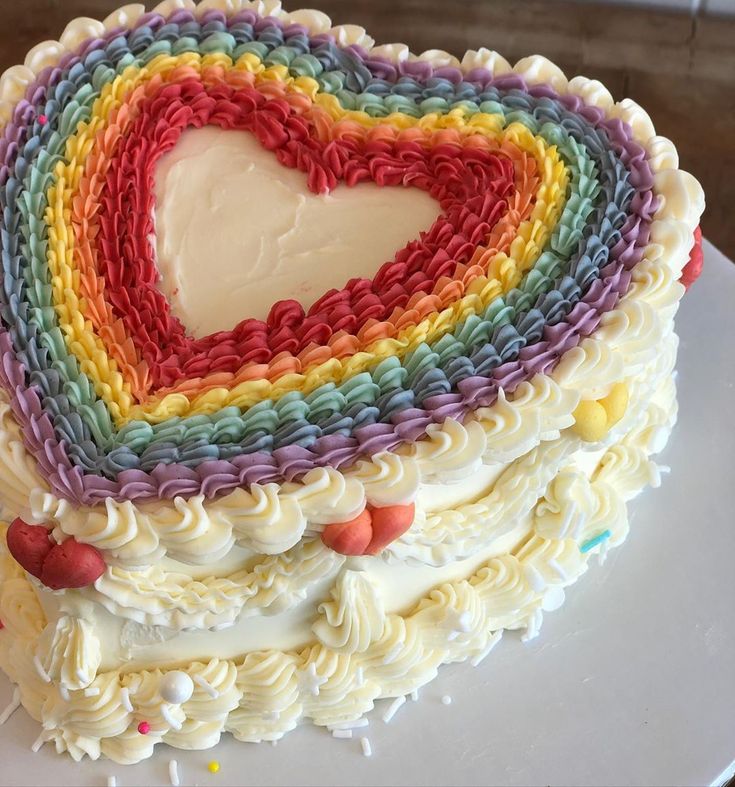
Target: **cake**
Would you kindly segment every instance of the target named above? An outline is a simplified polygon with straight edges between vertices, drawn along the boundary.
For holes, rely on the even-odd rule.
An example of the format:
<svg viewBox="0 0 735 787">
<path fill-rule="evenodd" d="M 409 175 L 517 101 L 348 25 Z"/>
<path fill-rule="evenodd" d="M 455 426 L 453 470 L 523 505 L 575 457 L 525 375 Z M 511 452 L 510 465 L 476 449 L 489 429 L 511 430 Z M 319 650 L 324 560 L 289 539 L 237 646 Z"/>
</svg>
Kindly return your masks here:
<svg viewBox="0 0 735 787">
<path fill-rule="evenodd" d="M 129 4 L 102 21 L 72 21 L 58 42 L 42 42 L 0 79 L 2 246 L 0 405 L 0 484 L 3 518 L 0 560 L 0 665 L 16 687 L 14 697 L 42 725 L 35 749 L 50 741 L 60 753 L 134 763 L 150 756 L 159 742 L 185 749 L 212 748 L 226 731 L 241 741 L 275 741 L 306 720 L 333 729 L 354 726 L 382 698 L 406 698 L 453 661 L 479 665 L 508 629 L 530 639 L 591 562 L 628 535 L 627 501 L 661 477 L 655 460 L 676 421 L 674 316 L 681 298 L 701 269 L 702 188 L 678 166 L 677 151 L 633 100 L 615 101 L 600 82 L 566 75 L 546 58 L 532 55 L 513 65 L 485 48 L 456 57 L 437 49 L 413 56 L 403 44 L 377 45 L 360 26 L 336 26 L 318 10 L 284 11 L 277 2 L 167 0 L 151 12 Z"/>
</svg>

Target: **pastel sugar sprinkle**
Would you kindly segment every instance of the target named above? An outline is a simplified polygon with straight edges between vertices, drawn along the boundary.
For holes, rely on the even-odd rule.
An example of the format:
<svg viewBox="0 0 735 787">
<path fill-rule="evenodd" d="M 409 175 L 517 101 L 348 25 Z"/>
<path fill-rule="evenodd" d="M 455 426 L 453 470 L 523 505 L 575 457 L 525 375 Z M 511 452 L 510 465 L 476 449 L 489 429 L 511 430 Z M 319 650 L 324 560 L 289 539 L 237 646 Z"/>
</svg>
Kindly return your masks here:
<svg viewBox="0 0 735 787">
<path fill-rule="evenodd" d="M 612 534 L 610 530 L 606 529 L 594 537 L 586 541 L 580 545 L 580 552 L 585 553 L 607 540 Z"/>
<path fill-rule="evenodd" d="M 213 774 L 219 772 L 220 768 L 220 764 L 217 760 L 213 760 L 209 762 L 207 767 L 209 772 Z"/>
</svg>

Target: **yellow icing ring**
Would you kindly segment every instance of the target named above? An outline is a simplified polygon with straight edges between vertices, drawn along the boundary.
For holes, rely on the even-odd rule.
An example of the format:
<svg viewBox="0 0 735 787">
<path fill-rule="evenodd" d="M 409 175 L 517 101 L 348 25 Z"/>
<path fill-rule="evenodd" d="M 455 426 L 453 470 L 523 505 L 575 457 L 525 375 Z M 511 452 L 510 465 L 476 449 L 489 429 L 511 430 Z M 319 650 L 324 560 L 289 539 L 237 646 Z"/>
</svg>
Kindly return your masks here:
<svg viewBox="0 0 735 787">
<path fill-rule="evenodd" d="M 247 53 L 234 62 L 224 53 L 209 54 L 187 53 L 176 57 L 160 55 L 143 68 L 130 67 L 104 88 L 93 106 L 89 123 L 81 122 L 76 133 L 66 141 L 65 160 L 56 164 L 54 183 L 49 187 L 46 219 L 49 229 L 48 261 L 55 309 L 69 350 L 78 358 L 81 370 L 92 380 L 97 394 L 105 403 L 118 426 L 136 418 L 155 423 L 175 416 L 211 413 L 227 405 L 246 408 L 265 398 L 277 398 L 291 390 L 310 391 L 327 382 L 338 383 L 362 371 L 383 358 L 404 353 L 451 330 L 454 324 L 485 308 L 492 300 L 514 286 L 539 254 L 563 207 L 569 176 L 555 149 L 536 137 L 522 124 L 512 123 L 503 130 L 499 116 L 479 113 L 468 116 L 461 108 L 444 115 L 434 114 L 417 119 L 396 112 L 385 118 L 374 118 L 363 112 L 343 109 L 333 95 L 318 93 L 318 82 L 307 77 L 291 78 L 284 66 L 264 67 L 257 57 Z M 158 75 L 165 78 L 173 69 L 187 67 L 206 78 L 208 69 L 219 78 L 228 70 L 253 72 L 257 85 L 274 79 L 284 83 L 287 89 L 310 96 L 334 120 L 350 120 L 368 127 L 389 124 L 397 128 L 454 129 L 463 135 L 480 134 L 501 143 L 507 140 L 536 157 L 541 181 L 531 216 L 519 228 L 508 255 L 500 253 L 489 262 L 488 275 L 476 278 L 467 295 L 446 309 L 401 332 L 397 338 L 379 339 L 365 350 L 343 361 L 333 358 L 300 374 L 289 374 L 272 383 L 267 380 L 247 380 L 230 389 L 217 386 L 190 399 L 185 394 L 170 394 L 142 405 L 134 405 L 130 386 L 119 370 L 117 362 L 107 354 L 106 347 L 80 309 L 79 274 L 74 261 L 74 239 L 68 223 L 70 208 L 97 134 L 104 134 L 112 115 L 135 88 Z"/>
</svg>

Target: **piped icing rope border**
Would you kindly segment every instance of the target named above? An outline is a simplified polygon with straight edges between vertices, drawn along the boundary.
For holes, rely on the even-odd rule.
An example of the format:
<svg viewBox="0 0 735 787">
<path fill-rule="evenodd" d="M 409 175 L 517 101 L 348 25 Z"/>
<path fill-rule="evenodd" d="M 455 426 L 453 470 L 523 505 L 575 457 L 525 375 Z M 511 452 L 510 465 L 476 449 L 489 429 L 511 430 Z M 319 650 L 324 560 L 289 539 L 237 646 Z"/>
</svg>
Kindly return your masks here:
<svg viewBox="0 0 735 787">
<path fill-rule="evenodd" d="M 299 461 L 292 461 L 296 453 L 292 452 L 292 458 L 286 463 L 291 467 L 284 467 L 284 462 L 282 461 L 279 462 L 280 472 L 284 472 L 287 477 L 297 475 L 303 473 L 305 470 L 305 466 L 308 461 L 306 455 L 302 455 Z M 369 450 L 375 450 L 379 446 L 381 441 L 376 439 L 372 439 L 370 443 Z M 350 452 L 345 445 L 342 451 L 342 455 L 346 455 L 344 461 L 349 461 Z M 62 485 L 66 485 L 68 490 L 68 481 L 72 479 L 69 474 L 64 473 L 66 480 L 62 481 Z M 443 415 L 448 409 L 451 414 L 452 408 L 447 408 L 440 414 Z M 84 457 L 82 457 L 78 453 L 75 457 L 77 460 Z M 262 462 L 265 457 L 258 457 L 258 462 Z M 453 404 L 454 412 L 457 412 L 457 407 Z M 260 472 L 260 478 L 263 479 L 262 470 Z M 492 390 L 489 392 L 489 396 L 493 396 Z M 313 450 L 307 453 L 315 454 Z M 80 445 L 84 441 L 79 441 Z M 331 441 L 332 446 L 335 441 Z M 251 473 L 251 479 L 254 475 Z M 354 447 L 352 451 L 354 455 Z M 272 473 L 272 470 L 268 471 L 268 472 Z M 641 124 L 639 121 L 639 127 Z M 127 472 L 125 469 L 123 472 Z M 144 479 L 140 479 L 141 482 Z M 374 436 L 377 437 L 377 434 Z M 333 456 L 335 455 L 333 452 Z M 86 478 L 90 478 L 89 476 Z"/>
</svg>

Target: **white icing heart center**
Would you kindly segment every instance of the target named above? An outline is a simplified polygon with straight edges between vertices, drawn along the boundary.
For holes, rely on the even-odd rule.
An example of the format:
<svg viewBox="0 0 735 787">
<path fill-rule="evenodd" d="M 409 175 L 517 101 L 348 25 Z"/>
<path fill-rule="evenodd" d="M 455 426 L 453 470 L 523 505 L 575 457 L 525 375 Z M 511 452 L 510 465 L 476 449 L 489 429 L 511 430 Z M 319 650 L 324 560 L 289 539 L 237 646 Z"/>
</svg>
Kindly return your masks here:
<svg viewBox="0 0 735 787">
<path fill-rule="evenodd" d="M 252 134 L 209 127 L 185 132 L 172 151 L 162 157 L 156 171 L 155 194 L 156 258 L 161 277 L 159 286 L 169 300 L 173 314 L 180 319 L 194 338 L 231 328 L 247 317 L 265 319 L 273 302 L 293 297 L 307 308 L 330 289 L 343 287 L 353 277 L 370 277 L 404 245 L 429 228 L 441 210 L 430 196 L 417 188 L 383 187 L 368 182 L 352 188 L 340 184 L 330 195 L 316 195 L 308 191 L 305 173 L 282 166 L 271 151 L 264 150 Z"/>
</svg>

